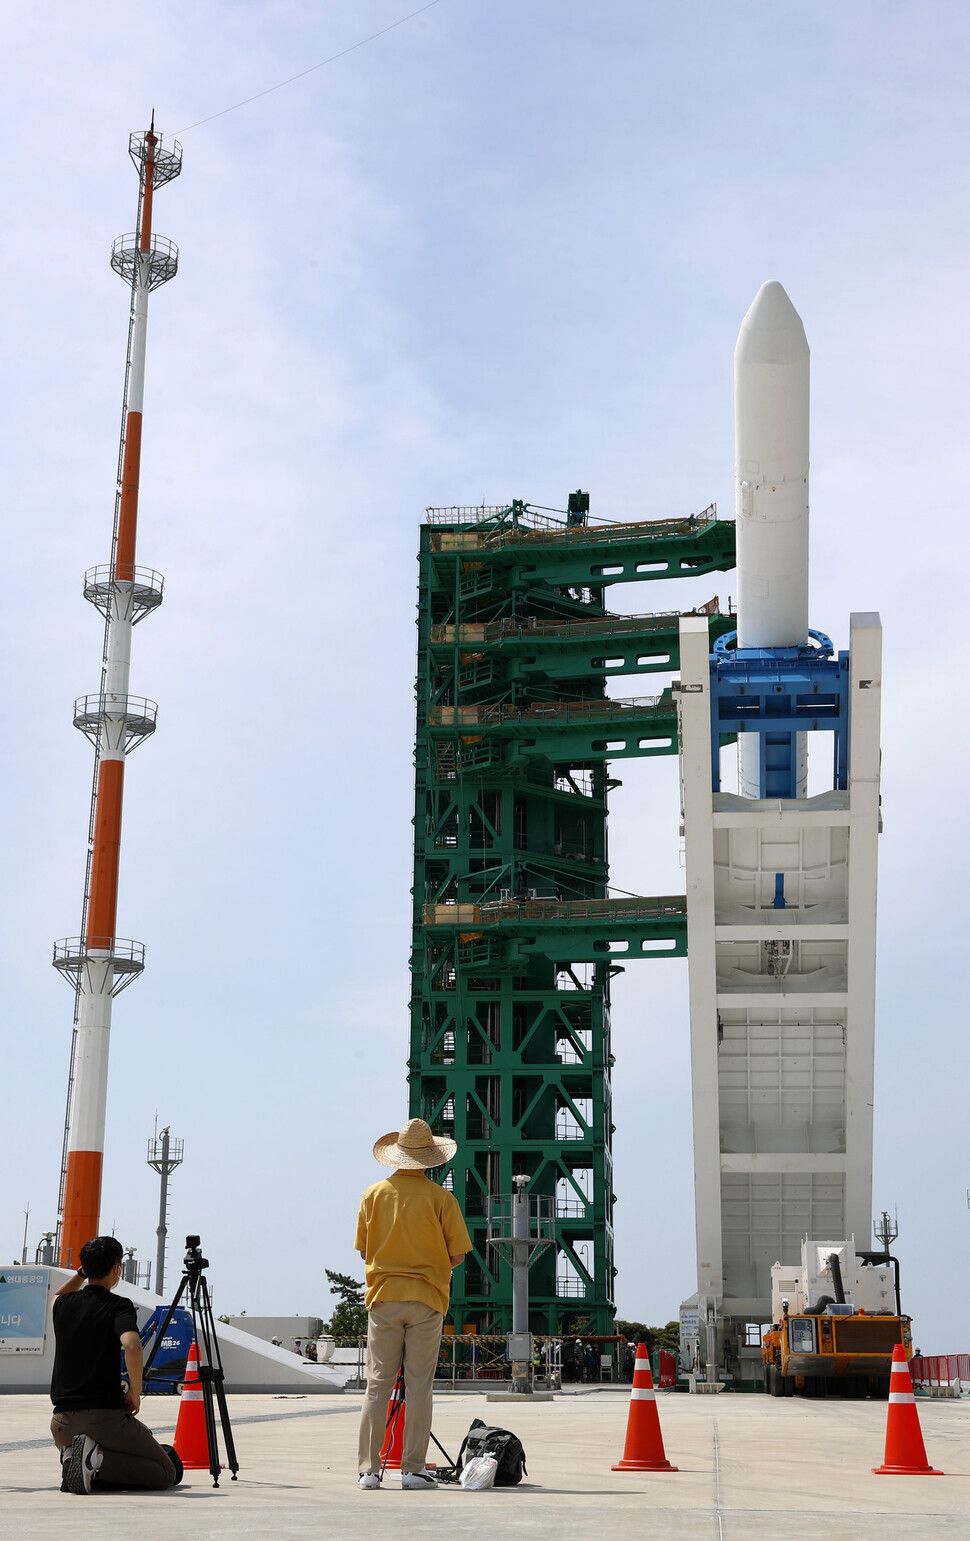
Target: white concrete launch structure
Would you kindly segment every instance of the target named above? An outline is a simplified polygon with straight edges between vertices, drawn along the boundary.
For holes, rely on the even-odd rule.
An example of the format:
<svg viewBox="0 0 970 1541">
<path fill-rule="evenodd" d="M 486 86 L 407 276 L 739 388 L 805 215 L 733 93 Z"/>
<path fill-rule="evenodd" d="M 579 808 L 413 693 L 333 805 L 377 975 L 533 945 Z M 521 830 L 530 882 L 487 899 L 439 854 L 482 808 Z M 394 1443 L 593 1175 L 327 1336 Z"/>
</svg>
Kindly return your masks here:
<svg viewBox="0 0 970 1541">
<path fill-rule="evenodd" d="M 827 637 L 808 628 L 808 347 L 801 322 L 781 284 L 764 284 L 742 325 L 736 352 L 738 639 L 722 638 L 711 656 L 706 621 L 691 617 L 681 619 L 680 739 L 683 823 L 686 855 L 698 1294 L 686 1303 L 684 1337 L 713 1380 L 717 1366 L 738 1371 L 739 1328 L 770 1317 L 772 1264 L 798 1264 L 805 1236 L 856 1236 L 863 1247 L 871 1234 L 871 1203 L 877 852 L 879 826 L 881 627 L 875 613 L 851 615 L 849 652 L 835 655 Z M 813 756 L 832 753 L 830 789 L 806 796 L 806 745 L 811 732 Z M 721 742 L 738 734 L 740 793 L 720 789 Z"/>
</svg>

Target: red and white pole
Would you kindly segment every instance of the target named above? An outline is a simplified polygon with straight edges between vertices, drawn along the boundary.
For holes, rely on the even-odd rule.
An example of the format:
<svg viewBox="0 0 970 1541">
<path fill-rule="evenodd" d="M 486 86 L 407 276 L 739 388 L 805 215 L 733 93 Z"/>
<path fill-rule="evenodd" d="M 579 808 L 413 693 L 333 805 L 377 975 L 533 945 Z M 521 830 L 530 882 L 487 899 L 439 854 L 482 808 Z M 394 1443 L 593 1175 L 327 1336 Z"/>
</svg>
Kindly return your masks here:
<svg viewBox="0 0 970 1541">
<path fill-rule="evenodd" d="M 116 929 L 125 763 L 126 754 L 154 729 L 154 703 L 129 696 L 132 626 L 161 601 L 161 583 L 158 575 L 135 566 L 149 293 L 177 271 L 177 249 L 152 233 L 153 191 L 181 170 L 181 148 L 164 149 L 153 125 L 146 134 L 130 136 L 130 152 L 139 175 L 138 231 L 115 242 L 111 264 L 132 286 L 125 401 L 111 564 L 85 575 L 85 592 L 106 617 L 102 688 L 98 698 L 87 697 L 75 707 L 75 723 L 95 741 L 97 757 L 90 836 L 89 875 L 85 899 L 83 936 L 55 947 L 55 965 L 71 976 L 77 991 L 76 1029 L 65 1145 L 59 1259 L 61 1266 L 76 1266 L 81 1246 L 98 1233 L 106 1108 L 108 1053 L 113 997 L 142 967 L 143 947 L 117 939 Z"/>
</svg>

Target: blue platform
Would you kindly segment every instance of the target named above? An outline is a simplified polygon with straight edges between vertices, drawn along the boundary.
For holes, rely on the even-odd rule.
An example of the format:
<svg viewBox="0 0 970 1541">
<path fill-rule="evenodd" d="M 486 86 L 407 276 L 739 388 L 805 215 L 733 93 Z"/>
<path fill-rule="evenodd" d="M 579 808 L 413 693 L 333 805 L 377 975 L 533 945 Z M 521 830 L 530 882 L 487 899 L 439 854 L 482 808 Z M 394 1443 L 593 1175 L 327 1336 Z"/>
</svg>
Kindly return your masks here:
<svg viewBox="0 0 970 1541">
<path fill-rule="evenodd" d="M 711 656 L 712 790 L 720 791 L 720 748 L 722 736 L 754 732 L 761 737 L 761 798 L 796 798 L 796 734 L 821 730 L 834 733 L 833 788 L 843 791 L 847 785 L 848 745 L 848 651 L 834 655 L 833 643 L 823 632 L 809 631 L 815 645 L 770 649 L 736 649 L 737 632 L 726 634 L 717 641 Z"/>
</svg>

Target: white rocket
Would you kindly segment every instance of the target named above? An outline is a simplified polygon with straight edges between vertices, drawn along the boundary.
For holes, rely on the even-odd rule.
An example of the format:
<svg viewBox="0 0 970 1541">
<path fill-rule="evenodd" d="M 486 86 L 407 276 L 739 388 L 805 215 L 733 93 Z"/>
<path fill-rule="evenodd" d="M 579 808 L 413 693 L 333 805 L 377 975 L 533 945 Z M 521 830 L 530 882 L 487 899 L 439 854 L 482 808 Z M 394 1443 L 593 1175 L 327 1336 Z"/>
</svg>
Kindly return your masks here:
<svg viewBox="0 0 970 1541">
<path fill-rule="evenodd" d="M 738 612 L 738 648 L 770 649 L 803 645 L 808 642 L 809 536 L 809 349 L 802 321 L 779 281 L 764 282 L 742 322 L 735 350 L 735 410 Z M 757 735 L 740 736 L 741 790 L 747 796 L 760 796 L 759 743 Z M 804 795 L 806 776 L 805 737 L 798 735 L 798 795 Z"/>
<path fill-rule="evenodd" d="M 771 1320 L 771 1270 L 776 1261 L 797 1266 L 805 1236 L 864 1237 L 870 1233 L 878 834 L 880 825 L 881 624 L 874 611 L 850 615 L 848 658 L 819 650 L 811 662 L 797 652 L 810 641 L 808 602 L 809 353 L 804 328 L 781 283 L 764 283 L 742 323 L 735 352 L 738 616 L 738 655 L 712 661 L 706 618 L 681 617 L 678 711 L 686 877 L 698 1291 L 688 1300 L 684 1343 L 703 1358 L 712 1383 L 744 1323 Z M 820 761 L 818 795 L 807 797 L 802 720 L 835 738 L 836 753 Z M 741 796 L 722 789 L 717 734 L 733 721 L 739 725 Z M 813 686 L 838 705 L 838 723 L 793 710 L 791 699 Z M 732 716 L 741 690 L 748 691 L 748 716 Z M 761 1371 L 733 1358 L 733 1374 Z M 772 723 L 772 693 L 782 698 Z M 763 786 L 789 789 L 766 797 Z"/>
<path fill-rule="evenodd" d="M 773 281 L 763 284 L 742 323 L 735 350 L 736 496 L 739 648 L 773 648 L 806 644 L 808 629 L 809 421 L 809 349 L 803 325 L 782 284 Z"/>
</svg>

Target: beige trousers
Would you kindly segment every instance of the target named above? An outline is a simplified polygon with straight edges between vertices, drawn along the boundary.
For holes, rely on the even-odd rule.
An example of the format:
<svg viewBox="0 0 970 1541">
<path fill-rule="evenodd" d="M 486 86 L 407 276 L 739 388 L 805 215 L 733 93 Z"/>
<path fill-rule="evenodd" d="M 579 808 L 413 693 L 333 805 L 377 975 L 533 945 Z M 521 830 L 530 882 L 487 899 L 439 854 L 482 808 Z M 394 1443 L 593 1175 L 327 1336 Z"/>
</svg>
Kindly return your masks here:
<svg viewBox="0 0 970 1541">
<path fill-rule="evenodd" d="M 368 1312 L 367 1359 L 366 1363 L 367 1385 L 359 1429 L 358 1464 L 359 1472 L 380 1472 L 380 1453 L 385 1437 L 390 1395 L 400 1367 L 404 1367 L 406 1398 L 401 1470 L 405 1472 L 420 1472 L 425 1466 L 431 1430 L 433 1381 L 438 1360 L 444 1315 L 421 1302 L 407 1301 L 379 1303 Z"/>
</svg>

